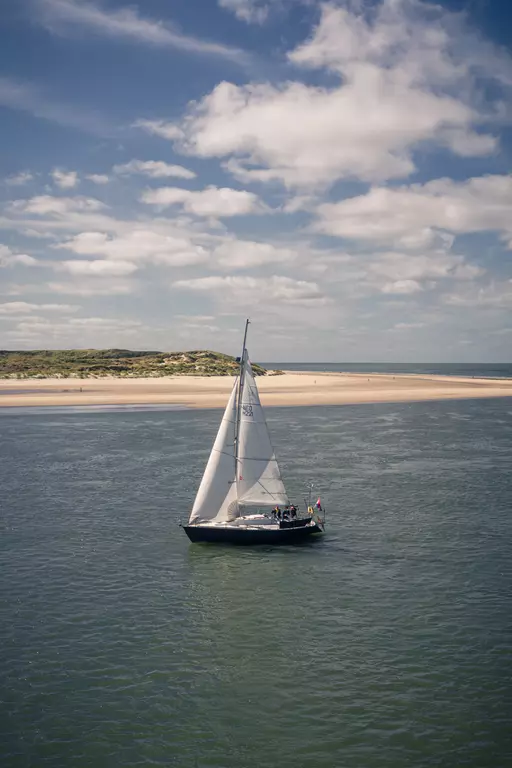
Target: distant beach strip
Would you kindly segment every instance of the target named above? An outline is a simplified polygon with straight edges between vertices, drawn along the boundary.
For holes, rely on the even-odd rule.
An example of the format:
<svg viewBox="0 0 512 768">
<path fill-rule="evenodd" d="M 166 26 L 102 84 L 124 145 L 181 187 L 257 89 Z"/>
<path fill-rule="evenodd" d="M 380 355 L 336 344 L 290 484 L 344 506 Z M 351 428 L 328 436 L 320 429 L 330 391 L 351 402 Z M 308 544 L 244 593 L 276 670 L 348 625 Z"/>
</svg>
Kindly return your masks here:
<svg viewBox="0 0 512 768">
<path fill-rule="evenodd" d="M 344 373 L 309 371 L 287 371 L 281 376 L 261 376 L 258 384 L 262 401 L 265 406 L 303 406 L 464 399 L 473 398 L 512 397 L 512 379 L 496 379 L 433 375 Z M 62 406 L 86 406 L 171 405 L 192 408 L 215 408 L 224 407 L 233 383 L 233 376 L 182 376 L 147 378 L 118 378 L 110 377 L 79 379 L 30 379 L 24 380 L 0 379 L 0 408 Z"/>
</svg>

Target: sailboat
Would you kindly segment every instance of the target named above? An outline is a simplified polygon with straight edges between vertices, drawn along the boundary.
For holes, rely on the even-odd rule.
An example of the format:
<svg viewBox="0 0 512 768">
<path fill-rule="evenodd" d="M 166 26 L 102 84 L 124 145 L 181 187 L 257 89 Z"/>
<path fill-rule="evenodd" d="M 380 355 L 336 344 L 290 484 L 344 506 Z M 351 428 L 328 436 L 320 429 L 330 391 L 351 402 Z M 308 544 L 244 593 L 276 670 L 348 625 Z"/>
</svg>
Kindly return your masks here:
<svg viewBox="0 0 512 768">
<path fill-rule="evenodd" d="M 219 428 L 187 525 L 183 526 L 186 534 L 192 542 L 219 542 L 239 544 L 286 544 L 298 542 L 323 531 L 323 522 L 314 511 L 310 501 L 302 515 L 289 501 L 271 442 L 246 346 L 249 320 L 246 320 L 239 374 L 236 379 Z"/>
</svg>

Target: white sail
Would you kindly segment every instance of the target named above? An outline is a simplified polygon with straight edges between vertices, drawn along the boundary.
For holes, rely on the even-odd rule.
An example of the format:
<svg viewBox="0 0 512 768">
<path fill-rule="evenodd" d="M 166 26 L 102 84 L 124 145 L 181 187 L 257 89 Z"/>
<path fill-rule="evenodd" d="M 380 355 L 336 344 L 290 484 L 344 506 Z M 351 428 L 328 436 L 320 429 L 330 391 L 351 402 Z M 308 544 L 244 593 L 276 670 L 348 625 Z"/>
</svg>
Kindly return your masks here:
<svg viewBox="0 0 512 768">
<path fill-rule="evenodd" d="M 235 449 L 236 397 L 238 380 L 236 380 L 228 403 L 193 506 L 189 522 L 191 524 L 200 520 L 206 520 L 227 521 L 236 518 L 238 514 L 238 507 L 236 497 L 237 492 L 235 478 Z"/>
<path fill-rule="evenodd" d="M 238 502 L 247 505 L 288 505 L 289 501 L 285 490 L 272 446 L 252 369 L 246 352 L 245 370 L 239 414 L 237 481 Z"/>
</svg>

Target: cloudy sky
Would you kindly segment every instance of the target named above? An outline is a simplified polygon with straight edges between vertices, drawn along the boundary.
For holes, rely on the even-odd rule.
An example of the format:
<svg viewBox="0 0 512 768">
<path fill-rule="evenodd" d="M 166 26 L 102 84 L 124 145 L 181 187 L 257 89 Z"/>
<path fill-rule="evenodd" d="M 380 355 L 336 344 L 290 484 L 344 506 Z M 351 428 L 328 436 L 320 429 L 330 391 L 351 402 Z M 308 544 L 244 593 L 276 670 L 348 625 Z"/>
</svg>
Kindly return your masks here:
<svg viewBox="0 0 512 768">
<path fill-rule="evenodd" d="M 443 0 L 439 5 L 413 0 L 140 0 L 139 5 L 123 0 L 5 0 L 0 7 L 0 348 L 122 347 L 149 349 L 209 348 L 237 353 L 245 316 L 251 316 L 252 358 L 279 361 L 508 361 L 512 355 L 512 4 L 507 0 Z"/>
</svg>

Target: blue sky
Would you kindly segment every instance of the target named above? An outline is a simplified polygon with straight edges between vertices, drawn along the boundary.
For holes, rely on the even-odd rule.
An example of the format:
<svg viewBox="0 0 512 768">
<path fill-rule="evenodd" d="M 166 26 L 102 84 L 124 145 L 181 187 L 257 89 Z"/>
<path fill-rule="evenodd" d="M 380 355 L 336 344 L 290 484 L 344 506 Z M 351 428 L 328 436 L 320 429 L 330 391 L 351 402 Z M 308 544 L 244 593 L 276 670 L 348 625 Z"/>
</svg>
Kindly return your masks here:
<svg viewBox="0 0 512 768">
<path fill-rule="evenodd" d="M 194 0 L 144 0 L 138 6 L 118 0 L 9 0 L 0 7 L 0 346 L 7 349 L 117 346 L 152 349 L 208 348 L 237 353 L 245 316 L 251 316 L 252 357 L 267 360 L 509 361 L 512 347 L 512 7 L 505 0 L 429 3 L 418 0 Z"/>
</svg>

